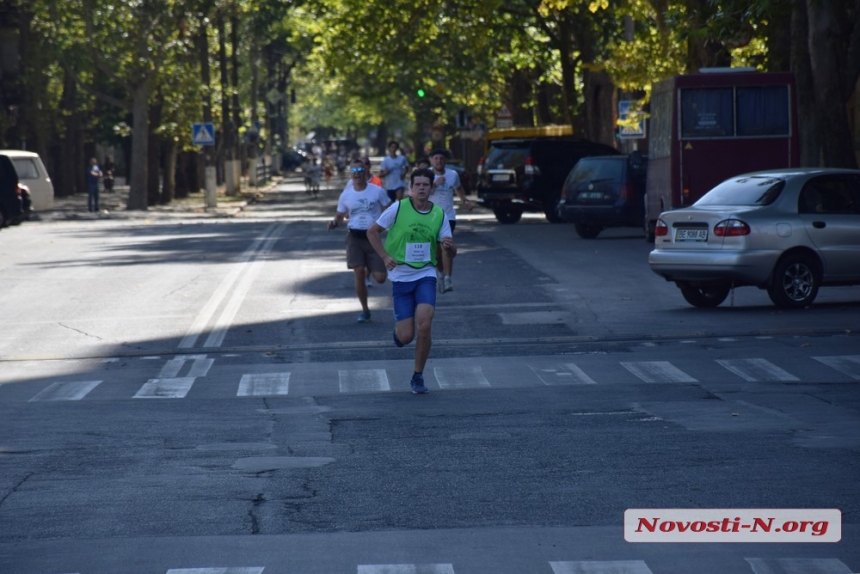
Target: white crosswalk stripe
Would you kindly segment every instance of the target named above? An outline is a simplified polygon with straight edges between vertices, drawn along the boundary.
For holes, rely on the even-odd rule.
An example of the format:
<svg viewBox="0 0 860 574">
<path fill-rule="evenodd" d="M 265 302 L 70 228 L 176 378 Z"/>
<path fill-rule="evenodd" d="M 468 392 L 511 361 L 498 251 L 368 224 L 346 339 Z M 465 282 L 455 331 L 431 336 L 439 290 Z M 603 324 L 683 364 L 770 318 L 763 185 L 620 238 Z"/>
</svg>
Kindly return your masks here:
<svg viewBox="0 0 860 574">
<path fill-rule="evenodd" d="M 530 367 L 537 377 L 546 385 L 569 385 L 592 384 L 598 384 L 594 380 L 589 377 L 580 367 L 573 363 L 566 363 L 559 368 L 547 367 L 538 367 L 530 365 Z"/>
<path fill-rule="evenodd" d="M 470 366 L 434 367 L 434 374 L 441 389 L 464 389 L 480 387 L 490 387 L 490 383 L 486 378 L 480 366 L 468 365 Z"/>
<path fill-rule="evenodd" d="M 638 560 L 624 560 L 620 561 L 581 561 L 549 562 L 554 574 L 653 574 L 644 561 Z"/>
<path fill-rule="evenodd" d="M 620 364 L 631 373 L 645 382 L 670 383 L 694 383 L 699 381 L 682 371 L 667 361 L 650 361 L 648 362 L 621 362 Z"/>
<path fill-rule="evenodd" d="M 747 359 L 716 360 L 716 362 L 728 370 L 746 380 L 751 382 L 766 381 L 801 381 L 796 376 L 792 375 L 774 364 L 762 358 L 751 358 Z"/>
<path fill-rule="evenodd" d="M 177 378 L 151 379 L 140 388 L 133 398 L 184 398 L 187 394 L 195 381 L 195 377 L 181 377 Z"/>
<path fill-rule="evenodd" d="M 432 388 L 434 374 L 439 388 L 445 390 L 504 388 L 538 385 L 555 386 L 587 386 L 623 383 L 697 383 L 700 376 L 706 380 L 714 378 L 712 373 L 726 369 L 747 382 L 800 382 L 825 383 L 834 380 L 833 370 L 860 381 L 860 355 L 806 357 L 802 360 L 817 363 L 819 372 L 812 375 L 808 366 L 798 367 L 798 360 L 791 361 L 794 367 L 804 369 L 803 379 L 764 358 L 722 359 L 694 363 L 694 375 L 682 370 L 669 361 L 618 362 L 614 361 L 595 363 L 593 358 L 575 363 L 542 362 L 520 363 L 517 370 L 490 364 L 487 372 L 482 366 L 459 359 L 438 363 L 426 377 Z M 396 388 L 407 388 L 408 367 L 388 365 L 384 368 L 364 369 L 323 369 L 310 365 L 297 365 L 288 372 L 264 372 L 271 368 L 271 364 L 245 365 L 251 372 L 235 375 L 235 365 L 225 365 L 223 370 L 217 370 L 214 377 L 210 374 L 216 363 L 215 359 L 202 355 L 188 355 L 167 360 L 154 379 L 139 378 L 145 381 L 132 398 L 185 398 L 198 378 L 207 377 L 206 389 L 201 389 L 200 397 L 211 397 L 226 392 L 238 397 L 295 395 L 304 396 L 312 394 L 390 392 L 389 373 L 403 383 Z M 47 380 L 48 385 L 35 395 L 22 398 L 31 402 L 74 401 L 91 398 L 92 391 L 101 385 L 105 388 L 96 398 L 115 398 L 125 378 L 119 378 L 106 385 L 100 380 L 87 381 Z M 614 366 L 621 366 L 629 375 L 621 374 Z M 225 385 L 235 385 L 227 392 Z"/>
<path fill-rule="evenodd" d="M 855 380 L 860 380 L 860 355 L 854 355 L 851 356 L 811 357 L 814 359 L 850 377 Z"/>
<path fill-rule="evenodd" d="M 195 568 L 169 569 L 166 574 L 262 574 L 265 567 L 224 567 L 222 568 Z"/>
<path fill-rule="evenodd" d="M 290 372 L 274 373 L 246 374 L 242 376 L 236 396 L 268 396 L 287 395 L 289 391 Z"/>
<path fill-rule="evenodd" d="M 33 397 L 29 402 L 42 401 L 80 400 L 101 383 L 103 381 L 100 380 L 96 381 L 84 381 L 54 382 L 45 389 Z"/>
<path fill-rule="evenodd" d="M 454 570 L 452 564 L 381 564 L 379 565 L 359 565 L 357 568 L 357 574 L 454 574 Z"/>
<path fill-rule="evenodd" d="M 838 559 L 814 559 L 792 558 L 765 559 L 761 558 L 744 558 L 749 564 L 754 574 L 852 574 L 852 570 Z"/>
<path fill-rule="evenodd" d="M 364 392 L 389 391 L 390 387 L 385 369 L 366 369 L 364 370 L 339 370 L 338 375 L 340 392 L 346 393 L 353 392 Z"/>
</svg>

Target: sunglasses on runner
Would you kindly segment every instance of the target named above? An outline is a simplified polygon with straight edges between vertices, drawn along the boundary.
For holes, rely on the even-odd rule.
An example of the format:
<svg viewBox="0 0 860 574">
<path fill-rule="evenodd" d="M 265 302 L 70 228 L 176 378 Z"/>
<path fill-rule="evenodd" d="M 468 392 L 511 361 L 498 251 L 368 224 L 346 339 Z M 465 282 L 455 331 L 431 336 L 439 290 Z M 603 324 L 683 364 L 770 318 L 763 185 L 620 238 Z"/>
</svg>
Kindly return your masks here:
<svg viewBox="0 0 860 574">
<path fill-rule="evenodd" d="M 358 167 L 354 168 L 350 168 L 350 172 L 353 173 L 360 173 L 365 171 L 365 168 L 361 167 Z"/>
</svg>

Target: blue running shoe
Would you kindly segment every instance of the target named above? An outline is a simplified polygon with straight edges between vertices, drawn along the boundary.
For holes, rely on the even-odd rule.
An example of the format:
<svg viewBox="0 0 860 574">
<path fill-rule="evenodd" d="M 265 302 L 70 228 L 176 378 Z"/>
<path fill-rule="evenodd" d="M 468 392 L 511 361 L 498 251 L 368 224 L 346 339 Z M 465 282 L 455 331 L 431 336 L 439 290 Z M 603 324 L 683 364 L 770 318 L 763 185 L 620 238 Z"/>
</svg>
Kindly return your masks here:
<svg viewBox="0 0 860 574">
<path fill-rule="evenodd" d="M 359 323 L 366 323 L 371 322 L 371 316 L 369 311 L 363 311 L 360 315 L 357 321 Z"/>
<path fill-rule="evenodd" d="M 429 392 L 424 384 L 424 380 L 423 375 L 413 375 L 411 380 L 412 394 L 426 394 Z"/>
</svg>

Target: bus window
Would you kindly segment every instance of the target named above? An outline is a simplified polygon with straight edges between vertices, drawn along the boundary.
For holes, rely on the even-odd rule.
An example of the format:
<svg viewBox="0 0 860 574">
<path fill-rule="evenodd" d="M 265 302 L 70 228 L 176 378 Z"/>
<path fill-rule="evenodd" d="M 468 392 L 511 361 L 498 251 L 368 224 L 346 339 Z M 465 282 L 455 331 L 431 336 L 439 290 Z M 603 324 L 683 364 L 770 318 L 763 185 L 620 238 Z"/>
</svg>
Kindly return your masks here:
<svg viewBox="0 0 860 574">
<path fill-rule="evenodd" d="M 681 138 L 714 137 L 730 137 L 734 135 L 733 93 L 731 88 L 713 88 L 709 89 L 684 89 L 681 93 Z"/>
<path fill-rule="evenodd" d="M 789 135 L 789 94 L 787 86 L 765 86 L 763 87 L 737 87 L 737 126 L 738 136 Z"/>
</svg>

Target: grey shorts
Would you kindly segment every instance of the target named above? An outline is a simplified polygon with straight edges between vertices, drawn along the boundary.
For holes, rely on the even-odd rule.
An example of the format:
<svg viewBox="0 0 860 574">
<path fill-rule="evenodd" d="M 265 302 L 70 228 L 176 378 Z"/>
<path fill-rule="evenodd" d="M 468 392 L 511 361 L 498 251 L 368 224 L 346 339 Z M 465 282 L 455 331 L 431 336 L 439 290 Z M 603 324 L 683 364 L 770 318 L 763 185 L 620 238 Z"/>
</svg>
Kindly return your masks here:
<svg viewBox="0 0 860 574">
<path fill-rule="evenodd" d="M 375 251 L 366 237 L 366 235 L 361 235 L 353 231 L 349 231 L 346 237 L 346 247 L 347 265 L 348 269 L 368 267 L 373 273 L 386 272 L 386 268 L 384 262 Z"/>
</svg>

